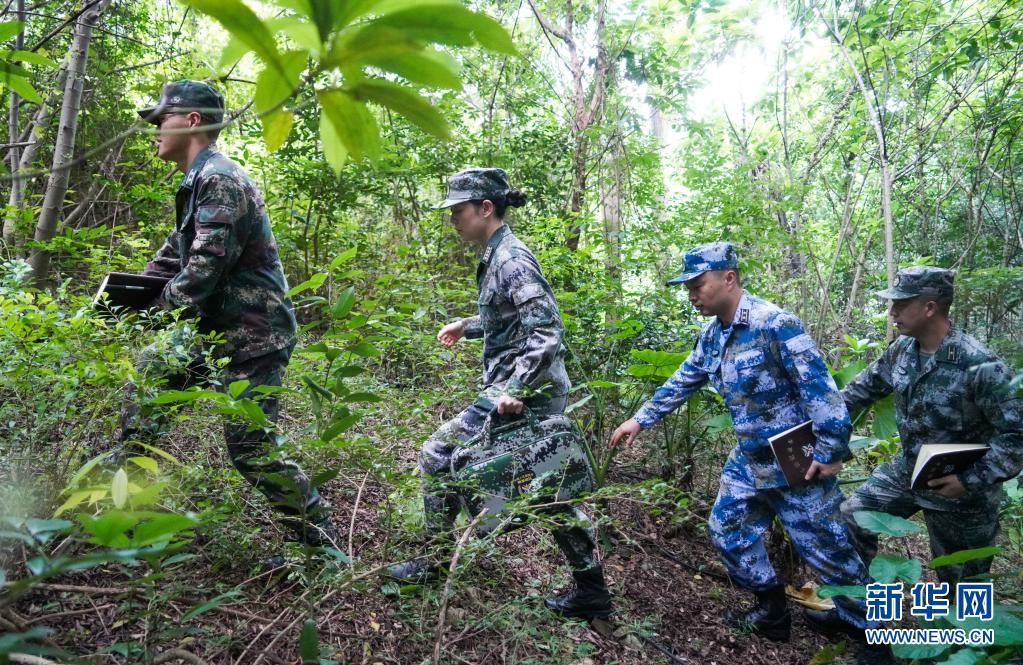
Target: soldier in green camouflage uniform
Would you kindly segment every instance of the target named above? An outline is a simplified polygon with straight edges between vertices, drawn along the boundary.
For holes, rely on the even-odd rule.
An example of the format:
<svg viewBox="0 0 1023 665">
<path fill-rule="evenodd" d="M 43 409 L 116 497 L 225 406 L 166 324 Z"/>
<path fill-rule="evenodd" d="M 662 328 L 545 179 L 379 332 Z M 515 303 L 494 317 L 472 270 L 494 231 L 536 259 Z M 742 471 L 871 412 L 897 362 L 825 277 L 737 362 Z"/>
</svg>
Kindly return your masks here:
<svg viewBox="0 0 1023 665">
<path fill-rule="evenodd" d="M 182 309 L 187 316 L 198 318 L 198 333 L 220 332 L 225 342 L 208 349 L 201 343 L 177 334 L 167 348 L 155 345 L 144 351 L 138 369 L 150 385 L 165 377 L 165 387 L 183 387 L 210 373 L 205 356 L 229 359 L 217 377 L 221 389 L 240 379 L 250 382 L 239 397 L 255 399 L 271 424 L 277 420 L 278 400 L 274 395 L 259 396 L 257 386 L 281 387 L 283 374 L 296 342 L 296 322 L 291 301 L 285 296 L 288 288 L 262 195 L 239 165 L 220 153 L 214 143 L 224 116 L 224 98 L 205 82 L 184 80 L 167 85 L 158 104 L 138 111 L 145 120 L 158 126 L 157 151 L 160 158 L 177 163 L 184 176 L 175 198 L 176 225 L 155 257 L 146 267 L 145 274 L 171 278 L 157 302 L 166 309 Z M 287 516 L 285 522 L 293 538 L 311 545 L 331 545 L 336 535 L 317 492 L 300 468 L 280 455 L 272 431 L 260 428 L 251 431 L 248 422 L 225 422 L 225 436 L 230 457 L 238 470 Z M 164 417 L 133 384 L 126 387 L 126 405 L 116 437 L 121 443 L 160 431 Z"/>
<path fill-rule="evenodd" d="M 442 544 L 448 540 L 460 507 L 455 492 L 445 489 L 445 475 L 460 444 L 478 435 L 491 412 L 517 414 L 527 407 L 539 417 L 564 413 L 570 384 L 564 364 L 563 326 L 555 297 L 534 255 L 502 221 L 507 207 L 525 205 L 525 195 L 510 188 L 504 170 L 493 168 L 460 171 L 449 178 L 447 199 L 436 207 L 451 210 L 451 221 L 462 239 L 484 247 L 477 273 L 479 314 L 447 325 L 438 334 L 438 341 L 450 347 L 462 337 L 483 340 L 484 388 L 478 400 L 439 428 L 424 444 L 419 456 L 427 529 Z M 610 599 L 600 566 L 595 560 L 592 528 L 584 512 L 568 509 L 552 534 L 571 567 L 577 587 L 566 595 L 546 600 L 549 607 L 566 616 L 594 617 L 610 615 Z M 424 556 L 390 567 L 391 576 L 402 581 L 424 581 L 438 575 L 439 567 Z"/>
<path fill-rule="evenodd" d="M 955 327 L 947 317 L 953 294 L 953 274 L 946 269 L 916 266 L 900 270 L 894 287 L 876 294 L 892 301 L 891 315 L 902 336 L 841 391 L 851 414 L 890 394 L 894 394 L 902 449 L 894 459 L 879 466 L 865 484 L 841 506 L 862 557 L 868 562 L 877 554 L 878 537 L 855 524 L 854 513 L 863 510 L 880 511 L 906 518 L 922 509 L 934 557 L 993 544 L 997 531 L 1002 482 L 1016 476 L 1023 467 L 1023 404 L 1011 387 L 1012 371 L 978 340 Z M 911 490 L 910 478 L 922 443 L 986 443 L 991 447 L 984 457 L 961 473 L 930 481 L 931 490 Z M 936 569 L 940 581 L 954 585 L 958 580 L 990 571 L 991 557 Z"/>
</svg>

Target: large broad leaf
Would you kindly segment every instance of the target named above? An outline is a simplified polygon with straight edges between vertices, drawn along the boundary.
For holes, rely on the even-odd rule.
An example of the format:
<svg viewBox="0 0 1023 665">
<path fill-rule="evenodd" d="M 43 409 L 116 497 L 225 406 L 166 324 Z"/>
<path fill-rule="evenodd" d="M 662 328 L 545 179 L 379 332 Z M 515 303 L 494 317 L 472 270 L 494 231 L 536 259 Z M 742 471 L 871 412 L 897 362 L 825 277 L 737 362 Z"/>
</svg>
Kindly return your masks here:
<svg viewBox="0 0 1023 665">
<path fill-rule="evenodd" d="M 893 396 L 889 396 L 873 404 L 874 419 L 872 425 L 872 432 L 875 437 L 879 439 L 890 439 L 898 433 L 895 406 Z"/>
<path fill-rule="evenodd" d="M 399 75 L 412 83 L 431 87 L 446 88 L 457 90 L 461 88 L 460 67 L 457 61 L 449 54 L 432 49 L 425 49 L 419 52 L 409 52 L 390 55 L 374 56 L 363 59 L 367 64 Z"/>
<path fill-rule="evenodd" d="M 975 665 L 978 663 L 985 662 L 987 658 L 983 651 L 967 648 L 955 652 L 946 659 L 935 664 L 938 665 Z"/>
<path fill-rule="evenodd" d="M 291 51 L 281 55 L 281 66 L 283 77 L 279 70 L 268 66 L 261 71 L 257 78 L 254 99 L 254 106 L 257 112 L 263 113 L 279 106 L 291 96 L 299 84 L 301 76 L 307 65 L 309 54 L 305 51 Z"/>
<path fill-rule="evenodd" d="M 199 523 L 197 519 L 189 514 L 165 513 L 156 513 L 150 519 L 136 527 L 131 541 L 134 546 L 141 547 L 164 540 L 169 540 L 179 533 L 192 528 Z"/>
<path fill-rule="evenodd" d="M 299 639 L 299 647 L 300 655 L 303 665 L 309 664 L 316 665 L 319 663 L 319 650 L 318 631 L 315 621 L 311 619 L 306 619 L 303 624 Z"/>
<path fill-rule="evenodd" d="M 37 104 L 42 104 L 42 99 L 29 82 L 27 78 L 4 72 L 0 74 L 0 84 L 7 87 L 15 92 L 24 99 Z"/>
<path fill-rule="evenodd" d="M 995 604 L 993 608 L 993 619 L 986 621 L 976 618 L 971 618 L 957 621 L 954 610 L 947 616 L 948 623 L 968 631 L 979 629 L 990 629 L 994 631 L 994 646 L 1014 646 L 1023 645 L 1023 619 L 1013 613 L 1019 611 L 1020 607 Z"/>
<path fill-rule="evenodd" d="M 316 25 L 292 16 L 283 16 L 267 19 L 265 23 L 271 31 L 284 33 L 298 46 L 312 53 L 318 53 L 322 50 L 323 44 L 317 29 Z"/>
<path fill-rule="evenodd" d="M 460 4 L 450 3 L 428 3 L 389 13 L 376 20 L 377 24 L 397 27 L 417 38 L 427 41 L 456 46 L 470 46 L 477 44 L 493 51 L 514 55 L 517 51 L 509 35 L 502 25 L 492 18 L 484 14 L 473 12 Z"/>
<path fill-rule="evenodd" d="M 323 110 L 348 153 L 356 160 L 364 158 L 375 160 L 379 153 L 379 130 L 375 119 L 364 103 L 344 90 L 338 89 L 318 91 L 317 96 Z"/>
<path fill-rule="evenodd" d="M 855 520 L 860 527 L 874 533 L 898 537 L 903 537 L 921 533 L 923 528 L 909 520 L 878 511 L 857 511 L 853 514 Z"/>
<path fill-rule="evenodd" d="M 138 514 L 119 511 L 109 511 L 95 518 L 84 515 L 80 517 L 80 521 L 85 531 L 94 536 L 89 542 L 109 547 L 125 547 L 130 543 L 126 532 L 137 524 L 140 518 Z"/>
<path fill-rule="evenodd" d="M 40 54 L 31 51 L 15 50 L 0 53 L 0 59 L 8 60 L 16 62 L 22 62 L 33 65 L 50 68 L 55 68 L 58 66 L 56 62 Z"/>
<path fill-rule="evenodd" d="M 894 582 L 897 578 L 911 584 L 915 584 L 919 579 L 922 573 L 922 565 L 920 561 L 887 555 L 878 555 L 872 560 L 869 570 L 871 577 L 879 583 L 885 584 Z"/>
<path fill-rule="evenodd" d="M 892 652 L 896 657 L 907 660 L 920 660 L 931 659 L 939 656 L 950 649 L 952 645 L 892 645 Z"/>
<path fill-rule="evenodd" d="M 118 509 L 123 508 L 127 501 L 128 495 L 128 479 L 126 471 L 121 467 L 114 475 L 110 488 L 110 493 L 114 504 Z"/>
<path fill-rule="evenodd" d="M 292 111 L 275 111 L 260 118 L 262 124 L 263 136 L 268 151 L 272 153 L 279 149 L 284 143 L 290 133 L 293 123 L 294 117 Z"/>
<path fill-rule="evenodd" d="M 326 160 L 336 175 L 339 175 L 348 158 L 348 151 L 327 113 L 325 109 L 321 108 L 320 121 L 319 125 L 321 146 Z"/>
<path fill-rule="evenodd" d="M 836 596 L 842 596 L 854 598 L 866 598 L 866 590 L 865 586 L 855 585 L 837 586 L 828 585 L 817 588 L 817 595 L 821 598 L 832 598 Z"/>
<path fill-rule="evenodd" d="M 184 4 L 215 19 L 231 34 L 257 54 L 268 67 L 272 69 L 283 78 L 287 79 L 286 72 L 281 62 L 272 33 L 258 16 L 242 0 L 179 0 Z"/>
<path fill-rule="evenodd" d="M 1000 553 L 1003 548 L 992 545 L 991 547 L 978 548 L 958 551 L 951 554 L 937 557 L 930 562 L 931 567 L 935 568 L 943 566 L 961 564 L 970 561 L 990 557 Z"/>
<path fill-rule="evenodd" d="M 22 23 L 19 21 L 7 21 L 3 22 L 0 22 L 0 42 L 6 41 L 16 36 L 22 28 Z"/>
<path fill-rule="evenodd" d="M 353 87 L 352 92 L 358 99 L 367 100 L 391 109 L 401 115 L 424 131 L 438 138 L 445 139 L 450 138 L 450 129 L 444 116 L 427 100 L 410 88 L 382 80 L 366 80 Z"/>
</svg>

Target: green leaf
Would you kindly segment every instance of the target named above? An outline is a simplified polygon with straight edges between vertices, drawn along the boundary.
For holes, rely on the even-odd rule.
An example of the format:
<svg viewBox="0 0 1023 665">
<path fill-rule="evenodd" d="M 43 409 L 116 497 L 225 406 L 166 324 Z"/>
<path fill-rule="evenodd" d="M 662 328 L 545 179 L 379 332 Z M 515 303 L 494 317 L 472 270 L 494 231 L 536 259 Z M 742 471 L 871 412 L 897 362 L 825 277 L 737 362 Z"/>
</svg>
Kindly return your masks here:
<svg viewBox="0 0 1023 665">
<path fill-rule="evenodd" d="M 874 414 L 874 419 L 872 425 L 872 431 L 875 437 L 879 439 L 891 439 L 898 431 L 894 400 L 890 394 L 889 396 L 883 399 L 875 402 L 872 409 Z"/>
<path fill-rule="evenodd" d="M 375 79 L 362 81 L 351 89 L 353 94 L 360 100 L 367 100 L 386 107 L 401 115 L 424 131 L 438 138 L 445 139 L 450 138 L 450 129 L 444 116 L 427 100 L 410 88 L 387 81 Z"/>
<path fill-rule="evenodd" d="M 186 390 L 171 390 L 163 391 L 149 401 L 151 404 L 160 405 L 178 403 L 191 403 L 200 399 L 216 399 L 219 395 L 216 391 L 193 388 Z"/>
<path fill-rule="evenodd" d="M 131 543 L 137 547 L 143 547 L 164 540 L 168 540 L 180 532 L 190 529 L 199 523 L 194 516 L 188 514 L 168 513 L 157 513 L 150 519 L 135 528 Z"/>
<path fill-rule="evenodd" d="M 301 76 L 307 65 L 309 54 L 305 51 L 289 51 L 281 56 L 281 65 L 283 69 L 283 75 L 278 69 L 266 66 L 257 77 L 254 98 L 254 106 L 257 112 L 264 113 L 279 106 L 289 98 L 298 87 Z"/>
<path fill-rule="evenodd" d="M 823 599 L 830 598 L 837 596 L 842 596 L 854 598 L 866 598 L 866 590 L 865 586 L 855 585 L 826 585 L 817 588 L 817 596 Z"/>
<path fill-rule="evenodd" d="M 10 21 L 0 22 L 0 42 L 6 41 L 18 35 L 22 28 L 22 22 L 14 20 L 15 21 Z"/>
<path fill-rule="evenodd" d="M 892 645 L 892 653 L 898 658 L 909 660 L 922 660 L 935 658 L 950 649 L 952 645 Z"/>
<path fill-rule="evenodd" d="M 30 51 L 16 50 L 12 50 L 4 53 L 2 57 L 6 60 L 17 62 L 22 62 L 33 65 L 50 68 L 55 68 L 59 65 L 54 61 L 40 54 Z"/>
<path fill-rule="evenodd" d="M 361 342 L 348 349 L 350 352 L 362 357 L 381 357 L 381 351 L 368 342 Z"/>
<path fill-rule="evenodd" d="M 146 450 L 155 454 L 174 464 L 179 464 L 178 460 L 175 457 L 159 448 L 151 445 L 140 442 L 134 443 Z"/>
<path fill-rule="evenodd" d="M 332 260 L 327 269 L 332 272 L 342 265 L 345 262 L 356 256 L 358 251 L 358 247 L 351 247 L 338 255 Z"/>
<path fill-rule="evenodd" d="M 355 413 L 333 420 L 329 426 L 324 430 L 320 436 L 321 440 L 325 442 L 330 442 L 341 433 L 349 428 L 359 421 L 361 414 Z"/>
<path fill-rule="evenodd" d="M 931 568 L 960 564 L 973 560 L 985 558 L 996 555 L 1002 552 L 1002 548 L 995 546 L 964 550 L 958 551 L 951 554 L 937 557 L 930 562 Z"/>
<path fill-rule="evenodd" d="M 881 554 L 875 557 L 869 566 L 869 573 L 874 580 L 879 583 L 890 583 L 899 578 L 910 584 L 915 584 L 920 578 L 922 571 L 922 564 L 918 560 Z"/>
<path fill-rule="evenodd" d="M 51 534 L 64 531 L 74 525 L 70 522 L 62 519 L 40 519 L 33 518 L 25 520 L 24 526 L 32 536 L 38 536 L 47 534 Z"/>
<path fill-rule="evenodd" d="M 237 598 L 241 596 L 241 592 L 237 590 L 231 590 L 215 597 L 190 610 L 183 615 L 180 621 L 183 623 L 188 621 L 205 612 L 220 606 L 224 601 Z"/>
<path fill-rule="evenodd" d="M 91 489 L 74 491 L 65 502 L 55 511 L 54 515 L 60 515 L 68 510 L 76 507 L 92 494 L 93 490 Z"/>
<path fill-rule="evenodd" d="M 128 498 L 128 477 L 126 471 L 121 467 L 114 475 L 111 483 L 110 490 L 111 497 L 115 506 L 119 509 L 123 508 Z"/>
<path fill-rule="evenodd" d="M 303 49 L 313 53 L 319 53 L 323 47 L 323 43 L 315 25 L 293 16 L 283 16 L 267 19 L 265 23 L 272 32 L 281 32 L 288 36 L 295 44 Z"/>
<path fill-rule="evenodd" d="M 279 149 L 285 142 L 291 131 L 293 123 L 294 116 L 291 111 L 276 111 L 260 117 L 263 132 L 263 136 L 268 152 L 272 153 Z"/>
<path fill-rule="evenodd" d="M 362 367 L 357 365 L 347 365 L 343 366 L 340 366 L 335 369 L 332 374 L 335 378 L 349 378 L 363 374 L 366 370 Z"/>
<path fill-rule="evenodd" d="M 273 36 L 261 19 L 241 0 L 179 0 L 184 4 L 215 19 L 231 34 L 247 46 L 259 56 L 267 66 L 273 68 L 276 73 L 284 79 L 288 78 L 277 50 Z"/>
<path fill-rule="evenodd" d="M 855 520 L 860 527 L 874 533 L 898 537 L 902 537 L 922 533 L 922 528 L 909 520 L 878 511 L 857 511 L 853 514 Z"/>
<path fill-rule="evenodd" d="M 517 54 L 513 41 L 502 25 L 492 18 L 484 14 L 473 12 L 459 4 L 451 3 L 416 4 L 410 8 L 386 14 L 375 21 L 379 25 L 396 27 L 417 38 L 426 41 L 457 46 L 469 46 L 477 44 L 489 50 L 512 55 Z"/>
<path fill-rule="evenodd" d="M 382 401 L 382 398 L 375 394 L 370 392 L 354 392 L 345 396 L 345 402 L 350 402 L 352 403 L 357 402 L 378 403 Z"/>
<path fill-rule="evenodd" d="M 319 652 L 318 631 L 315 621 L 311 619 L 306 619 L 303 624 L 299 639 L 300 655 L 303 665 L 318 665 L 319 661 Z"/>
<path fill-rule="evenodd" d="M 949 656 L 946 660 L 941 661 L 935 665 L 975 665 L 987 661 L 987 657 L 984 652 L 973 649 L 967 648 L 955 652 Z"/>
<path fill-rule="evenodd" d="M 308 290 L 314 290 L 319 288 L 326 280 L 328 276 L 327 273 L 320 272 L 315 274 L 308 280 L 296 286 L 287 292 L 286 297 L 291 298 L 298 294 Z"/>
<path fill-rule="evenodd" d="M 159 470 L 158 463 L 153 458 L 141 456 L 128 457 L 128 461 L 131 462 L 155 476 L 159 474 Z"/>
<path fill-rule="evenodd" d="M 232 382 L 228 387 L 228 392 L 232 399 L 239 399 L 242 394 L 246 391 L 250 384 L 249 380 L 242 379 Z"/>
<path fill-rule="evenodd" d="M 431 87 L 459 90 L 462 86 L 460 75 L 460 65 L 451 55 L 434 49 L 427 49 L 420 52 L 401 53 L 389 56 L 377 56 L 364 59 L 367 64 L 400 75 L 411 83 Z"/>
<path fill-rule="evenodd" d="M 348 314 L 354 306 L 356 299 L 354 287 L 349 286 L 338 297 L 332 309 L 332 314 L 334 318 L 341 318 Z"/>
<path fill-rule="evenodd" d="M 2 74 L 0 77 L 0 84 L 5 85 L 26 100 L 38 104 L 42 103 L 42 99 L 26 78 L 9 74 Z"/>
<path fill-rule="evenodd" d="M 341 171 L 348 159 L 348 151 L 329 118 L 326 110 L 321 108 L 320 122 L 319 124 L 321 145 L 325 159 L 337 176 L 340 176 Z"/>
<path fill-rule="evenodd" d="M 237 36 L 231 35 L 221 54 L 217 69 L 219 73 L 225 74 L 241 60 L 248 53 L 253 50 L 247 43 Z"/>
<path fill-rule="evenodd" d="M 373 115 L 363 102 L 342 89 L 332 89 L 318 92 L 317 96 L 321 106 L 338 136 L 353 159 L 358 160 L 365 158 L 375 160 L 379 153 L 380 145 L 378 125 Z"/>
<path fill-rule="evenodd" d="M 126 534 L 127 531 L 137 524 L 140 518 L 138 514 L 119 511 L 108 511 L 95 518 L 85 515 L 80 516 L 80 521 L 85 531 L 94 536 L 89 542 L 109 547 L 127 547 L 130 542 Z"/>
</svg>

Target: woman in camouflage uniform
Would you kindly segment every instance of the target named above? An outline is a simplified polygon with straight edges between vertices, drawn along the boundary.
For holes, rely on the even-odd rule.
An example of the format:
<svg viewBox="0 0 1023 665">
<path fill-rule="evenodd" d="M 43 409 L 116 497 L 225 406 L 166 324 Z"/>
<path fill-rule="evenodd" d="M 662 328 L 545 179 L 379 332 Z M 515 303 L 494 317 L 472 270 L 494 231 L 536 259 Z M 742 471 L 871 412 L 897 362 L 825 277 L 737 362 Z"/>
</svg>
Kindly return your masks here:
<svg viewBox="0 0 1023 665">
<path fill-rule="evenodd" d="M 484 390 L 476 401 L 438 429 L 424 444 L 419 457 L 427 529 L 446 551 L 459 507 L 456 492 L 446 490 L 443 477 L 458 446 L 478 434 L 492 410 L 499 414 L 520 414 L 526 406 L 539 417 L 564 413 L 570 384 L 564 364 L 564 329 L 555 297 L 533 253 L 514 235 L 503 220 L 506 208 L 525 205 L 526 195 L 510 188 L 505 171 L 495 168 L 464 170 L 449 177 L 447 198 L 437 208 L 451 210 L 451 221 L 462 240 L 478 244 L 484 249 L 477 270 L 479 314 L 446 325 L 438 334 L 438 341 L 450 347 L 463 337 L 483 340 Z M 595 546 L 589 521 L 583 513 L 573 509 L 552 533 L 571 568 L 577 587 L 565 595 L 546 600 L 547 606 L 565 616 L 605 617 L 611 613 L 610 598 L 600 565 L 593 559 Z M 424 556 L 390 567 L 390 576 L 405 582 L 436 578 L 440 571 L 437 564 Z"/>
</svg>

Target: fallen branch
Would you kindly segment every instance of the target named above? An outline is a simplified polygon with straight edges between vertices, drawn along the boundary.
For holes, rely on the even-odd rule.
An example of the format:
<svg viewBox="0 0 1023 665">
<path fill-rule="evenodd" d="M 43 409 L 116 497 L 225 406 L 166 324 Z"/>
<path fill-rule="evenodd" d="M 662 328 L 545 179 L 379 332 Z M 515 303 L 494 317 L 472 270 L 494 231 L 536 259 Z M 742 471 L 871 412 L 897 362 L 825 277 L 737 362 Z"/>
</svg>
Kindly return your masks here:
<svg viewBox="0 0 1023 665">
<path fill-rule="evenodd" d="M 455 577 L 455 572 L 459 558 L 464 547 L 475 528 L 487 513 L 488 509 L 484 508 L 470 523 L 463 532 L 457 544 L 450 563 L 449 572 L 442 595 L 436 631 L 436 639 L 432 663 L 439 665 L 443 641 L 443 636 L 446 624 L 448 602 Z"/>
<path fill-rule="evenodd" d="M 115 595 L 129 593 L 131 589 L 120 587 L 97 587 L 46 583 L 32 584 L 30 589 L 35 589 L 62 592 L 76 592 L 88 594 L 109 595 Z M 13 586 L 15 582 L 6 582 L 4 586 Z"/>
<path fill-rule="evenodd" d="M 116 603 L 108 603 L 95 607 L 91 607 L 82 609 L 65 611 L 38 617 L 34 617 L 26 620 L 26 625 L 44 621 L 52 620 L 57 618 L 89 613 L 98 612 L 101 610 L 116 606 Z"/>
<path fill-rule="evenodd" d="M 364 488 L 371 472 L 367 471 L 359 487 L 352 509 L 348 539 L 347 553 L 352 571 L 354 573 L 355 562 L 355 558 L 353 550 L 353 542 L 358 508 Z"/>
<path fill-rule="evenodd" d="M 58 663 L 41 657 L 27 654 L 13 653 L 9 654 L 9 658 L 12 663 L 27 665 L 59 665 Z"/>
</svg>

